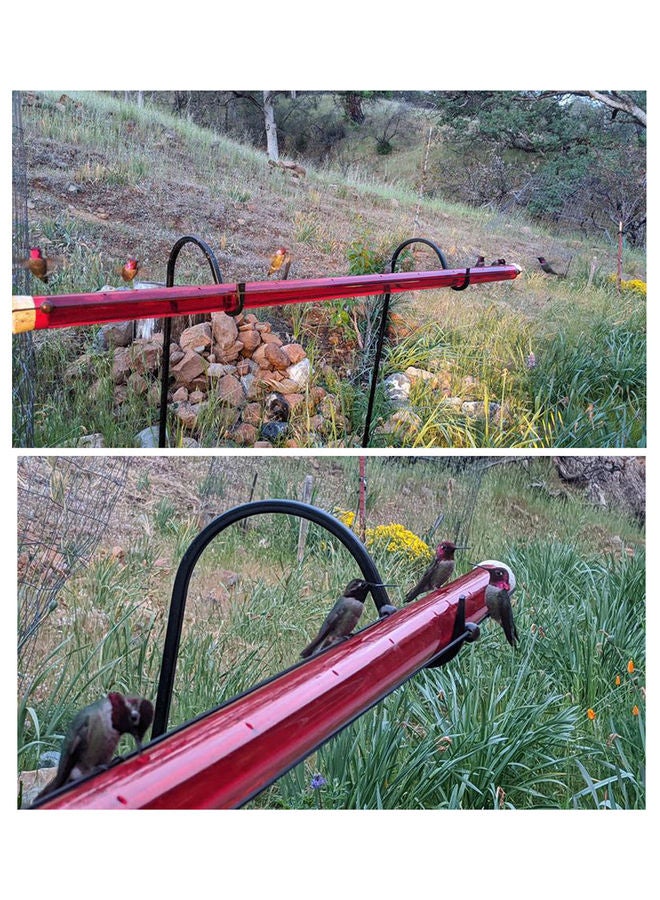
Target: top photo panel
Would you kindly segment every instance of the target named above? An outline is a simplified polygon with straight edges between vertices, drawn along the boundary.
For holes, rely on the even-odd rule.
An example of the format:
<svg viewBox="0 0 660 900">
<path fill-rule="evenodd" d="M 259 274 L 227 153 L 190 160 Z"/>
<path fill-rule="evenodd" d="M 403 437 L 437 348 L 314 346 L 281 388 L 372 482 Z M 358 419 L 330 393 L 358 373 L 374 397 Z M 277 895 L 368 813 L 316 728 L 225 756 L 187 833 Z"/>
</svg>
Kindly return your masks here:
<svg viewBox="0 0 660 900">
<path fill-rule="evenodd" d="M 642 91 L 521 91 L 15 91 L 12 98 L 13 152 L 12 442 L 16 448 L 507 448 L 642 448 L 646 446 L 646 94 Z"/>
</svg>

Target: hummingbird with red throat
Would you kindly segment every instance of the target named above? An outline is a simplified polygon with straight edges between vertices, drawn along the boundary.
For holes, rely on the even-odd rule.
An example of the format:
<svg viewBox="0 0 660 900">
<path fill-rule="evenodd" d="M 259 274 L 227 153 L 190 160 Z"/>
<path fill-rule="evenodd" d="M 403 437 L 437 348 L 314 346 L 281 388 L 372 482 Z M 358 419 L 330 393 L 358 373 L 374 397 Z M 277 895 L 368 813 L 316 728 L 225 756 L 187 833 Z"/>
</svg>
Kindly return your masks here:
<svg viewBox="0 0 660 900">
<path fill-rule="evenodd" d="M 511 596 L 515 587 L 511 585 L 511 576 L 508 570 L 502 566 L 490 564 L 479 564 L 480 568 L 486 569 L 489 573 L 490 580 L 485 589 L 485 601 L 491 618 L 501 626 L 510 645 L 515 648 L 518 641 L 518 635 L 513 616 L 511 601 Z"/>
<path fill-rule="evenodd" d="M 409 590 L 404 599 L 404 603 L 412 602 L 420 593 L 427 593 L 444 585 L 449 579 L 453 573 L 455 566 L 454 554 L 456 550 L 468 549 L 467 547 L 459 546 L 450 541 L 443 541 L 437 546 L 435 558 L 425 572 L 416 586 Z"/>
<path fill-rule="evenodd" d="M 132 257 L 129 257 L 124 265 L 120 270 L 120 274 L 123 280 L 129 283 L 133 281 L 138 273 L 139 269 L 139 264 L 138 260 Z"/>
<path fill-rule="evenodd" d="M 42 790 L 37 799 L 46 796 L 64 785 L 91 774 L 96 770 L 109 764 L 123 734 L 132 734 L 140 751 L 144 735 L 152 723 L 154 711 L 151 701 L 139 696 L 126 696 L 118 692 L 111 692 L 106 696 L 85 707 L 77 713 L 70 725 L 63 742 L 57 772 L 54 779 Z"/>
<path fill-rule="evenodd" d="M 23 262 L 23 266 L 29 269 L 32 275 L 47 284 L 48 282 L 49 260 L 43 256 L 41 249 L 38 247 L 32 247 L 29 252 L 29 257 Z"/>
</svg>

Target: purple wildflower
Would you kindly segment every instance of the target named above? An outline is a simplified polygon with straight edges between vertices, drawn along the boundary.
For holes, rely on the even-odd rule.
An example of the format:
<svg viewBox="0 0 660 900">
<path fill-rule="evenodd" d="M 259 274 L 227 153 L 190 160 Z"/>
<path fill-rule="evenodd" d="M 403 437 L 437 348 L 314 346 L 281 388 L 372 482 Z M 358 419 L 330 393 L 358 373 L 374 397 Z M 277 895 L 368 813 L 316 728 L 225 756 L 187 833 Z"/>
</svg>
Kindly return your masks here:
<svg viewBox="0 0 660 900">
<path fill-rule="evenodd" d="M 536 367 L 536 358 L 534 353 L 530 352 L 526 360 L 527 368 L 532 369 Z"/>
<path fill-rule="evenodd" d="M 326 785 L 327 783 L 326 779 L 322 775 L 317 773 L 312 778 L 310 784 L 311 789 L 317 790 Z"/>
</svg>

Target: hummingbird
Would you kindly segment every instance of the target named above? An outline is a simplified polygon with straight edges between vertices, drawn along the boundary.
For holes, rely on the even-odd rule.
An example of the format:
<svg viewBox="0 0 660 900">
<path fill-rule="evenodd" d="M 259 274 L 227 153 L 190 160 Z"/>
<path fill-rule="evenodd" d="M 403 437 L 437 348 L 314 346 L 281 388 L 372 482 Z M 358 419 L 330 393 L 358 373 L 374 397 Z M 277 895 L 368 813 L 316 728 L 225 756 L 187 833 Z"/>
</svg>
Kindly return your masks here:
<svg viewBox="0 0 660 900">
<path fill-rule="evenodd" d="M 132 282 L 138 273 L 139 269 L 139 265 L 138 260 L 132 257 L 129 257 L 124 265 L 120 270 L 119 273 L 125 282 Z"/>
<path fill-rule="evenodd" d="M 270 276 L 281 269 L 282 273 L 280 277 L 283 280 L 287 278 L 292 259 L 290 252 L 286 247 L 282 246 L 276 250 L 275 254 L 271 257 L 269 270 L 268 271 L 268 276 Z"/>
<path fill-rule="evenodd" d="M 37 278 L 47 284 L 48 282 L 48 266 L 49 260 L 43 257 L 40 247 L 32 247 L 29 252 L 29 257 L 23 262 L 23 266 L 27 268 Z"/>
<path fill-rule="evenodd" d="M 498 266 L 506 265 L 506 260 L 503 258 L 498 258 L 497 260 L 493 260 L 490 265 L 493 266 Z"/>
<path fill-rule="evenodd" d="M 38 800 L 66 784 L 88 775 L 98 768 L 107 766 L 111 761 L 122 735 L 126 733 L 133 735 L 138 751 L 141 747 L 144 735 L 152 723 L 154 711 L 151 701 L 141 697 L 124 695 L 118 692 L 113 692 L 78 711 L 70 725 L 63 742 L 56 777 L 38 794 Z"/>
<path fill-rule="evenodd" d="M 321 650 L 337 644 L 349 636 L 359 620 L 363 612 L 365 599 L 372 585 L 368 582 L 361 579 L 354 579 L 349 582 L 344 591 L 328 614 L 314 640 L 301 651 L 300 656 L 306 658 Z"/>
<path fill-rule="evenodd" d="M 469 548 L 456 546 L 452 541 L 443 541 L 436 549 L 436 557 L 427 569 L 418 584 L 405 595 L 404 603 L 410 602 L 420 594 L 428 592 L 445 584 L 451 576 L 455 568 L 454 554 L 456 550 Z"/>
<path fill-rule="evenodd" d="M 485 265 L 485 257 L 481 255 L 477 257 L 477 262 L 475 263 L 475 267 L 484 267 Z"/>
<path fill-rule="evenodd" d="M 556 272 L 543 256 L 536 257 L 537 258 L 543 271 L 549 274 L 557 276 L 562 278 L 566 276 L 557 272 Z"/>
<path fill-rule="evenodd" d="M 515 647 L 518 640 L 518 635 L 514 621 L 510 599 L 513 592 L 509 579 L 509 573 L 503 567 L 481 566 L 489 571 L 490 581 L 485 590 L 485 597 L 487 608 L 492 619 L 502 626 L 507 640 L 511 646 Z"/>
</svg>

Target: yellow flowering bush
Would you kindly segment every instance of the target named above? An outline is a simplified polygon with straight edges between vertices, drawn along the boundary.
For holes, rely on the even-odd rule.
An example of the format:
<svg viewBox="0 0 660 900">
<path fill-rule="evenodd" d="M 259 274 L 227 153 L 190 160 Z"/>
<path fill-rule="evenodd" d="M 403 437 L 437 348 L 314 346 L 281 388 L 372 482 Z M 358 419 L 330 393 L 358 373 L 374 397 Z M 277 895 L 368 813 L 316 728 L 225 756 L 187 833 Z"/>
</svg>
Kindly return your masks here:
<svg viewBox="0 0 660 900">
<path fill-rule="evenodd" d="M 434 552 L 423 540 L 400 524 L 391 523 L 387 525 L 380 525 L 366 530 L 366 544 L 369 549 L 376 547 L 382 547 L 389 553 L 401 553 L 412 560 L 431 561 Z"/>
<path fill-rule="evenodd" d="M 646 299 L 647 291 L 646 282 L 639 279 L 632 279 L 625 281 L 621 280 L 621 287 L 622 291 L 631 292 L 638 294 L 642 297 Z M 616 283 L 617 275 L 610 275 L 609 280 Z"/>
<path fill-rule="evenodd" d="M 355 513 L 352 511 L 340 510 L 336 510 L 334 513 L 335 517 L 345 525 L 351 529 L 353 525 L 355 520 Z"/>
</svg>

